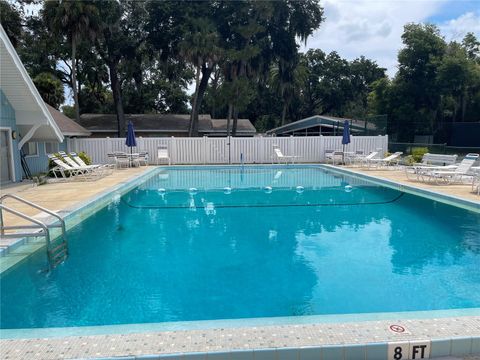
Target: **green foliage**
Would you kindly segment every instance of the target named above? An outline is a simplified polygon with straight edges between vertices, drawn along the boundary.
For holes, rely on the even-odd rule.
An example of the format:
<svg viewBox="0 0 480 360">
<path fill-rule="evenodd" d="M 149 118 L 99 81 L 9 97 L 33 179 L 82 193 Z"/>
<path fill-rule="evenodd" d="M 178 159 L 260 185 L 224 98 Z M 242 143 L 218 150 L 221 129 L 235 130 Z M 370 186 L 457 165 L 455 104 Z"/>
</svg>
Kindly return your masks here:
<svg viewBox="0 0 480 360">
<path fill-rule="evenodd" d="M 33 81 L 40 94 L 45 102 L 54 107 L 58 109 L 60 105 L 64 102 L 64 90 L 61 81 L 52 74 L 48 72 L 43 72 L 34 77 Z"/>
<path fill-rule="evenodd" d="M 68 117 L 72 119 L 76 118 L 75 117 L 75 110 L 73 106 L 67 105 L 63 105 L 61 108 L 61 112 Z"/>
<path fill-rule="evenodd" d="M 388 114 L 388 132 L 394 140 L 402 142 L 412 142 L 415 135 L 434 135 L 434 142 L 446 142 L 445 123 L 459 121 L 477 121 L 480 107 L 480 64 L 478 60 L 478 41 L 472 33 L 468 34 L 461 44 L 454 42 L 446 43 L 435 26 L 418 24 L 407 24 L 403 36 L 404 47 L 398 54 L 399 70 L 392 81 L 382 80 L 374 83 L 368 98 L 368 110 L 370 114 Z"/>
<path fill-rule="evenodd" d="M 21 14 L 19 10 L 14 5 L 9 2 L 5 0 L 0 0 L 0 21 L 5 31 L 13 46 L 17 47 L 21 41 L 22 35 L 22 23 Z"/>
<path fill-rule="evenodd" d="M 425 154 L 429 151 L 428 147 L 413 147 L 411 150 L 411 154 L 414 162 L 417 163 L 421 162 L 422 159 Z"/>
<path fill-rule="evenodd" d="M 78 153 L 78 156 L 83 160 L 86 165 L 91 165 L 92 163 L 92 161 L 90 157 L 83 151 L 82 151 Z"/>
</svg>

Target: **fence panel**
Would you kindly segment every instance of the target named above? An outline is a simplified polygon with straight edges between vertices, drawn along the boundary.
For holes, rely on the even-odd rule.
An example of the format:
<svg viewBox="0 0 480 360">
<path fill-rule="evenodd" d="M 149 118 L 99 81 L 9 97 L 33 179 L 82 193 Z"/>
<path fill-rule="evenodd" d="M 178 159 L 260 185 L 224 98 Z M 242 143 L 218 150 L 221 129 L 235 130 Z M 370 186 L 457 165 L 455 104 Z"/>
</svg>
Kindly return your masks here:
<svg viewBox="0 0 480 360">
<path fill-rule="evenodd" d="M 149 138 L 137 137 L 137 147 L 133 148 L 133 152 L 144 151 L 149 152 L 149 160 L 151 164 L 157 164 L 157 150 L 159 146 L 167 146 L 170 157 L 173 164 L 229 164 L 229 158 L 231 163 L 238 164 L 242 162 L 246 164 L 263 163 L 271 163 L 273 159 L 273 147 L 278 145 L 285 155 L 298 155 L 298 162 L 320 162 L 325 160 L 324 156 L 325 150 L 342 150 L 341 136 L 315 136 L 295 137 L 249 137 L 213 138 L 204 137 L 190 138 L 177 138 L 173 137 Z M 77 152 L 84 151 L 91 157 L 94 163 L 108 163 L 109 159 L 106 154 L 117 151 L 128 151 L 125 145 L 125 140 L 121 138 L 85 138 L 85 139 L 68 139 L 68 150 Z M 346 151 L 362 150 L 367 153 L 373 151 L 379 151 L 382 156 L 388 149 L 388 136 L 351 136 L 351 143 L 345 146 Z"/>
</svg>

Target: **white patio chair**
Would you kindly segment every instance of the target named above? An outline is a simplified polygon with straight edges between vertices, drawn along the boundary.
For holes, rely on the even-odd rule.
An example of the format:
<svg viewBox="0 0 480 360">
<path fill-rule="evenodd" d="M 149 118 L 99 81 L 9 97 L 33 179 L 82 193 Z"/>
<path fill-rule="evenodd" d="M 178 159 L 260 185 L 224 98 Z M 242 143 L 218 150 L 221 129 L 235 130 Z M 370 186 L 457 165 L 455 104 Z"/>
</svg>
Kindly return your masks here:
<svg viewBox="0 0 480 360">
<path fill-rule="evenodd" d="M 168 165 L 171 165 L 171 160 L 168 153 L 168 147 L 166 146 L 158 146 L 157 151 L 157 160 L 156 164 L 159 165 L 160 160 L 166 160 L 168 161 Z"/>
<path fill-rule="evenodd" d="M 119 169 L 124 167 L 128 168 L 130 165 L 130 159 L 128 155 L 126 153 L 122 152 L 116 152 L 114 153 L 115 159 L 115 165 L 116 169 Z"/>
<path fill-rule="evenodd" d="M 472 182 L 472 192 L 477 193 L 475 194 L 480 195 L 480 173 L 476 173 L 478 174 L 474 175 Z"/>
<path fill-rule="evenodd" d="M 139 165 L 143 165 L 147 166 L 148 164 L 149 157 L 148 156 L 148 152 L 142 151 L 144 152 L 139 152 L 138 161 Z"/>
<path fill-rule="evenodd" d="M 281 163 L 283 161 L 287 164 L 290 160 L 292 164 L 294 164 L 296 159 L 298 158 L 298 156 L 292 155 L 284 155 L 280 148 L 277 146 L 275 146 L 273 147 L 274 153 L 273 157 L 275 157 L 277 161 L 277 163 Z"/>
<path fill-rule="evenodd" d="M 469 153 L 465 157 L 459 164 L 455 169 L 449 170 L 433 170 L 424 175 L 430 180 L 434 180 L 437 184 L 443 184 L 462 183 L 466 179 L 472 179 L 474 175 L 470 171 L 472 167 L 479 157 L 479 154 Z"/>
</svg>

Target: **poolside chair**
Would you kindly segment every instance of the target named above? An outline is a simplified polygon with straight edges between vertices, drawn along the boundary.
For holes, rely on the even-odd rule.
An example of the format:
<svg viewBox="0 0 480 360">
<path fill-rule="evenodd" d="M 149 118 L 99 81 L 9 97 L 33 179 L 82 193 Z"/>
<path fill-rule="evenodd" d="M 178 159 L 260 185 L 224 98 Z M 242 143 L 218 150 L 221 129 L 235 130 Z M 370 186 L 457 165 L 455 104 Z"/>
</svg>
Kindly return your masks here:
<svg viewBox="0 0 480 360">
<path fill-rule="evenodd" d="M 345 155 L 345 163 L 349 163 L 351 165 L 355 164 L 359 160 L 365 157 L 364 152 L 363 150 L 357 150 L 353 152 L 347 152 L 343 155 Z"/>
<path fill-rule="evenodd" d="M 159 165 L 159 162 L 162 160 L 166 160 L 168 161 L 168 165 L 171 165 L 171 160 L 168 153 L 168 147 L 163 145 L 157 147 L 157 165 Z"/>
<path fill-rule="evenodd" d="M 80 167 L 73 167 L 68 164 L 52 154 L 47 154 L 48 158 L 56 165 L 51 171 L 56 179 L 61 179 L 57 176 L 57 172 L 61 174 L 63 180 L 77 180 L 75 179 L 83 180 L 87 180 L 99 177 L 98 175 L 93 173 L 91 170 L 79 168 Z"/>
<path fill-rule="evenodd" d="M 367 166 L 369 161 L 373 159 L 378 155 L 378 151 L 372 151 L 367 155 L 361 156 L 357 156 L 355 160 L 355 163 L 360 166 Z"/>
<path fill-rule="evenodd" d="M 81 167 L 90 167 L 94 169 L 97 169 L 109 174 L 111 173 L 114 166 L 113 164 L 99 164 L 87 165 L 83 160 L 78 154 L 74 152 L 70 152 L 69 154 L 72 159 Z"/>
<path fill-rule="evenodd" d="M 128 155 L 126 153 L 122 152 L 116 152 L 114 153 L 115 159 L 115 165 L 116 169 L 119 169 L 124 167 L 128 168 L 130 165 L 130 159 Z"/>
<path fill-rule="evenodd" d="M 422 162 L 405 167 L 405 172 L 407 179 L 421 181 L 425 181 L 425 176 L 431 171 L 453 170 L 457 167 L 456 163 L 457 155 L 433 154 L 425 153 L 422 158 Z"/>
<path fill-rule="evenodd" d="M 442 184 L 463 183 L 463 180 L 470 179 L 474 176 L 471 172 L 472 167 L 479 157 L 479 154 L 473 153 L 468 153 L 465 157 L 455 169 L 449 170 L 433 170 L 426 172 L 425 177 L 430 181 L 434 181 L 438 184 Z"/>
<path fill-rule="evenodd" d="M 274 150 L 274 154 L 272 158 L 276 158 L 278 164 L 279 163 L 284 162 L 287 164 L 290 160 L 293 165 L 294 163 L 296 158 L 297 160 L 298 156 L 292 155 L 284 155 L 280 148 L 276 145 L 274 145 L 273 150 Z"/>
<path fill-rule="evenodd" d="M 399 159 L 403 152 L 396 152 L 382 159 L 378 159 L 372 158 L 367 161 L 367 166 L 370 167 L 378 167 L 385 166 L 385 167 L 398 165 Z"/>
<path fill-rule="evenodd" d="M 480 195 L 480 173 L 474 175 L 472 182 L 472 192 L 477 193 L 475 194 Z"/>
<path fill-rule="evenodd" d="M 149 160 L 148 156 L 148 152 L 144 152 L 146 151 L 142 152 L 139 152 L 138 161 L 139 165 L 143 165 L 142 164 L 146 166 L 148 165 L 148 160 Z"/>
<path fill-rule="evenodd" d="M 338 150 L 334 150 L 328 149 L 329 150 L 325 150 L 324 156 L 327 163 L 332 162 L 333 166 L 334 165 L 343 161 L 343 159 L 344 155 L 342 151 Z"/>
</svg>

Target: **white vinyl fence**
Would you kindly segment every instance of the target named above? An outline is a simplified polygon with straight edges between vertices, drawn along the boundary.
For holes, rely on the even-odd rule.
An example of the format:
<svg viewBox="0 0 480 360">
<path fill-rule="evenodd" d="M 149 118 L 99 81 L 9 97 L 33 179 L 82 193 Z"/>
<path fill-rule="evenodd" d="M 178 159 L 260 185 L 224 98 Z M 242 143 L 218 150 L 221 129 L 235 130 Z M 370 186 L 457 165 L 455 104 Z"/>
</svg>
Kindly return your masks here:
<svg viewBox="0 0 480 360">
<path fill-rule="evenodd" d="M 247 164 L 262 163 L 271 163 L 273 159 L 273 146 L 278 144 L 284 155 L 298 155 L 298 162 L 323 162 L 325 158 L 325 150 L 342 150 L 341 136 L 318 136 L 292 137 L 247 137 L 215 138 L 206 137 L 188 138 L 163 137 L 153 138 L 137 137 L 137 147 L 133 148 L 133 152 L 148 151 L 150 164 L 157 164 L 157 146 L 167 146 L 170 157 L 173 164 L 237 164 L 242 162 Z M 94 163 L 107 163 L 111 161 L 106 154 L 118 151 L 130 151 L 125 145 L 125 138 L 80 138 L 68 140 L 68 150 L 78 152 L 83 151 L 89 155 Z M 388 149 L 388 135 L 383 136 L 351 136 L 351 143 L 345 147 L 345 151 L 351 151 L 362 150 L 366 153 L 377 150 L 382 156 Z"/>
</svg>

